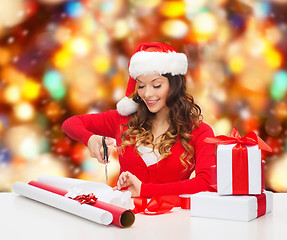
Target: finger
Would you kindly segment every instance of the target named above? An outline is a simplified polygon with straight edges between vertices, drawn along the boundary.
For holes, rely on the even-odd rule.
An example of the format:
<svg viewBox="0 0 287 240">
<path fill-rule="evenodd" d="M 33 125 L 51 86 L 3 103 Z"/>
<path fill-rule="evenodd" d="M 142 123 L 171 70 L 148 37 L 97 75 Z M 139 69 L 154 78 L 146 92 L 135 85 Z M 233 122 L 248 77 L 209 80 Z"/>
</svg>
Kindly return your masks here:
<svg viewBox="0 0 287 240">
<path fill-rule="evenodd" d="M 127 184 L 125 180 L 125 178 L 126 172 L 123 172 L 119 177 L 117 184 L 118 188 L 120 189 L 127 186 Z"/>
<path fill-rule="evenodd" d="M 105 163 L 103 158 L 101 154 L 102 153 L 98 151 L 96 152 L 96 150 L 94 153 L 96 159 L 97 157 L 97 160 L 101 163 Z"/>
<path fill-rule="evenodd" d="M 115 144 L 114 139 L 107 137 L 106 138 L 106 145 L 107 145 L 111 146 Z"/>
</svg>

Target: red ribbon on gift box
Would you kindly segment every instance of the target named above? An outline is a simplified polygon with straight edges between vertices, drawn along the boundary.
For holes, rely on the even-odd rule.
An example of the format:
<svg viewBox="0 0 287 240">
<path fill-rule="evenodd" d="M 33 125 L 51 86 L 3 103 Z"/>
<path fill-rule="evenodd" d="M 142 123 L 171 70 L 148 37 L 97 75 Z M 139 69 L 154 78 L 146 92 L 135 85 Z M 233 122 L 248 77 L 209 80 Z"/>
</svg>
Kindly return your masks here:
<svg viewBox="0 0 287 240">
<path fill-rule="evenodd" d="M 257 217 L 259 217 L 265 214 L 266 212 L 266 197 L 265 193 L 263 193 L 259 195 L 254 195 L 257 199 L 257 206 L 258 204 L 257 213 Z"/>
<path fill-rule="evenodd" d="M 249 186 L 248 181 L 248 154 L 246 145 L 258 145 L 259 149 L 268 151 L 272 152 L 271 147 L 267 144 L 254 132 L 249 132 L 245 137 L 241 137 L 236 128 L 233 128 L 232 132 L 231 132 L 230 136 L 226 136 L 222 135 L 216 137 L 203 139 L 206 143 L 229 144 L 236 144 L 232 150 L 232 172 L 233 194 L 244 194 L 248 193 Z"/>
</svg>

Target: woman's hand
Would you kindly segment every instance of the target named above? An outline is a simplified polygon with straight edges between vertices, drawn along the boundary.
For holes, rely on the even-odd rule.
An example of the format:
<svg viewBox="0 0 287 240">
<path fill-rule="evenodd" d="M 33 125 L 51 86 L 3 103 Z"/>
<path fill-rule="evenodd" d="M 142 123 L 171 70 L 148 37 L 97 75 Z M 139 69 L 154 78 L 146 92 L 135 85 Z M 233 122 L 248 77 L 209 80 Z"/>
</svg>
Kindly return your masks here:
<svg viewBox="0 0 287 240">
<path fill-rule="evenodd" d="M 124 189 L 130 191 L 132 195 L 132 197 L 139 197 L 140 195 L 141 186 L 142 182 L 134 175 L 127 171 L 126 172 L 122 172 L 118 179 L 117 186 L 113 189 L 116 190 L 120 190 Z M 126 188 L 128 189 L 125 189 Z"/>
<path fill-rule="evenodd" d="M 102 146 L 102 137 L 97 135 L 92 135 L 89 139 L 87 145 L 89 152 L 91 157 L 96 158 L 99 162 L 104 164 L 105 163 L 104 158 L 104 154 Z M 109 138 L 106 138 L 106 144 L 108 148 L 108 155 L 110 155 L 110 150 L 114 143 L 113 139 Z"/>
</svg>

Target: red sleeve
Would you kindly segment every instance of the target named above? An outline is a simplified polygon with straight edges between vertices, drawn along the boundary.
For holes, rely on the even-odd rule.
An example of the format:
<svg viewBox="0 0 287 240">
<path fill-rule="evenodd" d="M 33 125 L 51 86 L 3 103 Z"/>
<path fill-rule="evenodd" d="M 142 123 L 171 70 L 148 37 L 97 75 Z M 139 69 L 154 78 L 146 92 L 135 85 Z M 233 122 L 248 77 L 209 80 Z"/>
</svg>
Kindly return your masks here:
<svg viewBox="0 0 287 240">
<path fill-rule="evenodd" d="M 207 137 L 213 137 L 214 134 L 210 126 L 204 123 L 201 123 L 200 127 L 193 131 L 193 138 L 192 142 L 195 149 L 195 159 L 196 163 L 195 168 L 195 177 L 191 179 L 170 183 L 157 184 L 147 183 L 148 184 L 142 183 L 140 196 L 145 197 L 151 197 L 155 195 L 168 195 L 191 194 L 196 193 L 201 191 L 205 191 L 209 190 L 210 180 L 210 167 L 215 164 L 215 144 L 209 144 L 202 141 Z"/>
<path fill-rule="evenodd" d="M 120 124 L 120 119 L 121 117 L 115 109 L 110 111 L 97 114 L 92 114 L 76 115 L 69 118 L 63 122 L 62 127 L 63 131 L 70 137 L 75 140 L 81 142 L 86 145 L 89 139 L 92 135 L 100 135 L 115 138 L 117 133 L 119 132 Z"/>
</svg>

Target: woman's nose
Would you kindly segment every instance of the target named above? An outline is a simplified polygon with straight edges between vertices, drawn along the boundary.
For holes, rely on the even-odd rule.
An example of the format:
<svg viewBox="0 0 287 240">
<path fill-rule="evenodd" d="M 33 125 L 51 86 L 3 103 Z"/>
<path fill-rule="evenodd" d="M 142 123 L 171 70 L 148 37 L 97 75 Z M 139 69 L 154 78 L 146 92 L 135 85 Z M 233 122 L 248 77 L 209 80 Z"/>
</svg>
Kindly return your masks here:
<svg viewBox="0 0 287 240">
<path fill-rule="evenodd" d="M 150 87 L 146 87 L 144 94 L 145 98 L 148 99 L 152 96 L 153 96 L 153 89 Z"/>
</svg>

